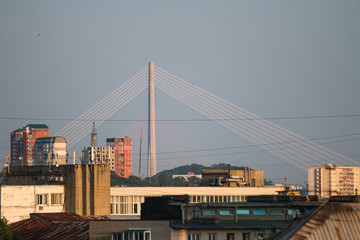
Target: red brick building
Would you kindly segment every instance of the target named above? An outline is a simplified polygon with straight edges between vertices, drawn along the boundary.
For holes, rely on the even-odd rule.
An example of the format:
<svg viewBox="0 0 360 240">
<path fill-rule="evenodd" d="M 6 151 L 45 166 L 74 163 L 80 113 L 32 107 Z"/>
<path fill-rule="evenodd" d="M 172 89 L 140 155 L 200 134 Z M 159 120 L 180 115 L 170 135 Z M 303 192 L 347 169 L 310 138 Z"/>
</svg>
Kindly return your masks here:
<svg viewBox="0 0 360 240">
<path fill-rule="evenodd" d="M 132 173 L 132 145 L 131 138 L 126 136 L 125 138 L 110 138 L 106 139 L 106 145 L 109 146 L 114 147 L 114 161 L 115 167 L 114 171 L 120 176 L 126 178 L 128 178 Z"/>
<path fill-rule="evenodd" d="M 47 125 L 43 124 L 29 124 L 22 128 L 16 130 L 10 133 L 11 149 L 11 166 L 32 166 L 34 162 L 35 158 L 35 148 L 34 146 L 37 138 L 45 137 L 49 137 L 49 129 Z"/>
</svg>

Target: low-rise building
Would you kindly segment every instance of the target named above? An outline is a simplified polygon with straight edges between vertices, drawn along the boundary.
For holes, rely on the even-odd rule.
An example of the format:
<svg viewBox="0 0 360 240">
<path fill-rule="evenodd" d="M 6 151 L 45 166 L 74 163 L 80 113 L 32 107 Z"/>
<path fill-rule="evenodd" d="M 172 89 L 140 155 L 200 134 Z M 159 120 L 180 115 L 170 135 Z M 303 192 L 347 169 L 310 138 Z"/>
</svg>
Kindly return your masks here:
<svg viewBox="0 0 360 240">
<path fill-rule="evenodd" d="M 146 197 L 169 195 L 189 195 L 191 203 L 215 203 L 238 202 L 246 202 L 248 196 L 257 195 L 276 195 L 278 191 L 283 191 L 283 186 L 248 187 L 244 188 L 204 187 L 110 187 L 110 169 L 108 164 L 98 165 L 66 165 L 54 166 L 10 167 L 10 171 L 7 176 L 7 185 L 0 185 L 0 192 L 13 192 L 14 198 L 22 199 L 21 194 L 17 189 L 21 189 L 22 186 L 27 189 L 33 189 L 40 185 L 46 186 L 48 190 L 47 195 L 43 198 L 51 199 L 51 188 L 57 186 L 64 190 L 58 193 L 63 194 L 63 200 L 61 207 L 64 211 L 68 211 L 82 215 L 109 215 L 115 217 L 129 217 L 140 218 L 141 210 L 141 205 Z M 34 201 L 36 197 L 36 192 L 28 190 L 32 197 L 10 203 L 17 207 L 16 216 L 10 215 L 6 216 L 7 212 L 1 211 L 1 208 L 7 204 L 8 199 L 6 198 L 1 201 L 0 205 L 1 216 L 9 218 L 10 223 L 15 220 L 22 219 L 30 213 L 41 213 L 46 211 L 47 207 L 39 208 Z M 34 206 L 32 208 L 21 208 L 22 204 Z"/>
<path fill-rule="evenodd" d="M 202 177 L 202 175 L 200 174 L 194 174 L 193 172 L 189 172 L 186 174 L 176 174 L 172 175 L 173 180 L 175 178 L 181 177 L 179 178 L 184 178 L 185 182 L 186 181 L 190 180 L 188 179 L 194 177 L 201 179 Z"/>
<path fill-rule="evenodd" d="M 59 212 L 63 211 L 76 213 L 82 215 L 110 215 L 110 172 L 109 165 L 61 165 L 59 166 L 42 166 L 10 167 L 10 171 L 7 175 L 7 185 L 0 185 L 0 213 L 1 217 L 6 217 L 11 222 L 17 221 L 27 218 L 30 213 Z"/>
<path fill-rule="evenodd" d="M 249 186 L 252 187 L 264 187 L 264 170 L 254 170 L 247 168 L 242 169 L 236 170 L 229 169 L 229 170 L 212 170 L 207 169 L 202 171 L 202 186 L 216 186 L 237 187 Z"/>
<path fill-rule="evenodd" d="M 62 212 L 64 209 L 64 195 L 65 197 L 64 185 L 0 185 L 0 204 L 1 202 L 0 210 L 1 218 L 5 217 L 10 223 L 22 220 L 28 218 L 30 213 L 39 212 Z"/>
<path fill-rule="evenodd" d="M 277 195 L 277 192 L 284 190 L 283 186 L 248 187 L 244 188 L 205 187 L 207 186 L 195 187 L 128 187 L 111 187 L 110 192 L 110 215 L 131 215 L 140 217 L 141 205 L 144 201 L 146 197 L 155 197 L 167 195 L 177 196 L 182 195 L 188 195 L 191 203 L 215 203 L 238 202 L 246 202 L 248 196 L 259 195 Z"/>
</svg>

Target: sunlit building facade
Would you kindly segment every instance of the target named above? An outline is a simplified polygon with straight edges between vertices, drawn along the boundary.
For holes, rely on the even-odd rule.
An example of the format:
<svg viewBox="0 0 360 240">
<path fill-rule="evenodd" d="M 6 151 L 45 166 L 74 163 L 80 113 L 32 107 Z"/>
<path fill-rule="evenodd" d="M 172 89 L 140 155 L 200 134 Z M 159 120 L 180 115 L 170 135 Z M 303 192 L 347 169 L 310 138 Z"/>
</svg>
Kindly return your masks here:
<svg viewBox="0 0 360 240">
<path fill-rule="evenodd" d="M 308 173 L 309 195 L 317 195 L 323 198 L 327 198 L 331 196 L 340 195 L 357 195 L 360 185 L 359 186 L 360 180 L 360 167 L 338 166 L 330 164 L 327 164 L 323 166 L 313 166 L 308 169 Z"/>
<path fill-rule="evenodd" d="M 43 124 L 29 124 L 24 127 L 11 132 L 10 134 L 11 148 L 11 166 L 33 166 L 35 159 L 35 143 L 38 138 L 45 137 L 49 137 L 49 129 L 47 125 Z"/>
</svg>

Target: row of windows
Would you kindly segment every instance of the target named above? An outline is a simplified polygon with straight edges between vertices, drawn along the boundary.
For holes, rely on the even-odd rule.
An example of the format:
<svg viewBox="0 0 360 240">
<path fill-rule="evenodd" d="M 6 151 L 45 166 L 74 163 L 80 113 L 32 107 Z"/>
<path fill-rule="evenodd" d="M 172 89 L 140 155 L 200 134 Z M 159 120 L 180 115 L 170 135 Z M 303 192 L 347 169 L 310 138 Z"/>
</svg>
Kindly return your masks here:
<svg viewBox="0 0 360 240">
<path fill-rule="evenodd" d="M 110 214 L 115 215 L 136 215 L 140 214 L 140 203 L 111 203 L 110 206 Z"/>
<path fill-rule="evenodd" d="M 201 234 L 199 233 L 190 233 L 192 234 L 188 234 L 188 240 L 200 240 Z M 226 233 L 226 240 L 234 240 L 235 238 L 235 233 Z M 217 234 L 215 233 L 211 233 L 209 234 L 208 235 L 208 239 L 211 240 L 217 240 Z M 250 240 L 250 233 L 243 233 L 242 239 L 246 240 Z"/>
<path fill-rule="evenodd" d="M 111 196 L 111 203 L 143 203 L 144 201 L 144 197 L 142 196 Z"/>
<path fill-rule="evenodd" d="M 206 203 L 213 202 L 243 202 L 247 201 L 246 196 L 191 196 L 190 198 L 190 202 L 197 203 L 203 203 L 208 202 Z"/>
<path fill-rule="evenodd" d="M 284 215 L 286 211 L 286 210 L 280 209 L 269 209 L 271 210 L 265 209 L 237 209 L 236 212 L 237 215 L 251 215 L 249 214 L 258 215 L 268 215 L 266 214 L 275 215 Z M 229 215 L 234 215 L 235 211 L 233 209 L 229 209 L 221 210 L 223 209 L 218 210 L 214 209 L 207 209 L 202 211 L 202 215 L 205 216 L 210 216 L 217 215 L 217 213 L 220 215 L 224 216 Z M 288 215 L 300 214 L 300 210 L 294 210 L 288 209 L 287 212 Z"/>
<path fill-rule="evenodd" d="M 128 231 L 124 232 L 116 234 L 113 235 L 113 239 L 116 240 L 151 240 L 151 231 Z"/>
<path fill-rule="evenodd" d="M 63 202 L 63 194 L 59 193 L 52 193 L 50 194 L 36 194 L 36 204 L 41 206 L 42 205 L 61 205 Z M 50 197 L 50 203 L 52 204 L 49 204 L 49 195 Z"/>
</svg>

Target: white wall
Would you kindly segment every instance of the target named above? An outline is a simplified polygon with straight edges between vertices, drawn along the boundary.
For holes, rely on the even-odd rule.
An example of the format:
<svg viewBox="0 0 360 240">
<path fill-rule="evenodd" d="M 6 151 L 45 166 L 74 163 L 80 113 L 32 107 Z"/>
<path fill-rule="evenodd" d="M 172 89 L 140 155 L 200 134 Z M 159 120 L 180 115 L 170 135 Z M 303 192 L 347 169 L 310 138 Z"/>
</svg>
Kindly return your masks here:
<svg viewBox="0 0 360 240">
<path fill-rule="evenodd" d="M 1 185 L 0 188 L 0 210 L 1 218 L 4 217 L 11 223 L 29 218 L 29 214 L 35 212 L 39 213 L 52 212 L 62 212 L 63 208 L 64 198 L 64 185 Z M 51 205 L 51 193 L 58 193 L 62 194 L 62 200 L 60 205 Z M 47 204 L 40 207 L 36 203 L 36 194 L 47 194 Z"/>
</svg>

